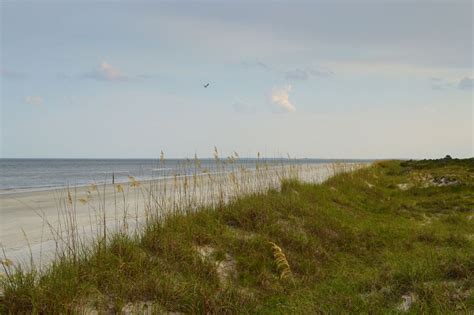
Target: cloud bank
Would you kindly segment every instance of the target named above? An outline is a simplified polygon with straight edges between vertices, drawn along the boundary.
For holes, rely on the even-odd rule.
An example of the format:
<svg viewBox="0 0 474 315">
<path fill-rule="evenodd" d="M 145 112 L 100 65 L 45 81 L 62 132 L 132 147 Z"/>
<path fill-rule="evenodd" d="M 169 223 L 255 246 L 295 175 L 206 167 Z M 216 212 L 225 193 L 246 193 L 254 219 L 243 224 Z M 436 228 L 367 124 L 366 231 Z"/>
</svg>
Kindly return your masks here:
<svg viewBox="0 0 474 315">
<path fill-rule="evenodd" d="M 290 102 L 289 97 L 289 92 L 290 94 L 292 88 L 290 84 L 280 88 L 273 88 L 273 89 L 270 95 L 270 102 L 274 107 L 276 109 L 279 111 L 288 112 L 294 112 L 296 111 L 296 107 Z"/>
</svg>

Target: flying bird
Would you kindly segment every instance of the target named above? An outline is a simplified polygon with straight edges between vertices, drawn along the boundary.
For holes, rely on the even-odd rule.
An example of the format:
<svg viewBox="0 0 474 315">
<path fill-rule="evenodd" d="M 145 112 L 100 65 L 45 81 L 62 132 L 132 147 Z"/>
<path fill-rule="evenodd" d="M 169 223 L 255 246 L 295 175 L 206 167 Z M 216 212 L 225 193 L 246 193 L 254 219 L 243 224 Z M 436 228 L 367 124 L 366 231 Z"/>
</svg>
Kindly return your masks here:
<svg viewBox="0 0 474 315">
<path fill-rule="evenodd" d="M 209 83 L 208 83 L 203 86 L 206 88 L 209 86 Z"/>
</svg>

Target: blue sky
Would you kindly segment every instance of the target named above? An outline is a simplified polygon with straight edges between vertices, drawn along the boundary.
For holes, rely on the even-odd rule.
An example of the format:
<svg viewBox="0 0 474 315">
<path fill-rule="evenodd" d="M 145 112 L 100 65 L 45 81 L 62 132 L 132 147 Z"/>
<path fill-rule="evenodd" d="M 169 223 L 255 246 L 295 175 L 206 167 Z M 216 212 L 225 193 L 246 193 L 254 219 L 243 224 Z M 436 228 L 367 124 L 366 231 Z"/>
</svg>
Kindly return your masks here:
<svg viewBox="0 0 474 315">
<path fill-rule="evenodd" d="M 2 1 L 1 6 L 1 145 L 1 157 L 53 157 L 104 158 L 157 157 L 162 149 L 168 157 L 211 156 L 214 145 L 225 155 L 235 150 L 242 156 L 256 156 L 258 151 L 269 157 L 286 156 L 332 158 L 410 158 L 441 157 L 447 154 L 460 157 L 473 156 L 473 62 L 472 1 L 372 1 L 254 2 L 232 1 L 208 2 L 199 1 L 156 2 L 124 1 L 107 2 L 89 1 Z"/>
</svg>

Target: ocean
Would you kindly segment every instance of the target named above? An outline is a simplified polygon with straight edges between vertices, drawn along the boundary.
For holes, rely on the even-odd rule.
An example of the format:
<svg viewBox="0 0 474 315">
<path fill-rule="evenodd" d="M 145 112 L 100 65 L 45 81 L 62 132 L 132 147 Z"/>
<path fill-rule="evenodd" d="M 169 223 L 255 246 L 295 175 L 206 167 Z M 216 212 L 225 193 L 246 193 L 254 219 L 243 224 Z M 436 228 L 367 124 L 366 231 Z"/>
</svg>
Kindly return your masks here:
<svg viewBox="0 0 474 315">
<path fill-rule="evenodd" d="M 0 193 L 9 193 L 19 191 L 31 191 L 52 189 L 70 186 L 79 186 L 93 183 L 98 184 L 128 182 L 128 176 L 132 176 L 139 180 L 149 180 L 170 177 L 177 175 L 189 175 L 194 173 L 211 172 L 219 172 L 223 169 L 212 159 L 201 159 L 198 166 L 193 160 L 179 159 L 166 159 L 162 161 L 155 159 L 0 159 Z M 280 164 L 318 164 L 339 161 L 343 160 L 321 159 L 238 159 L 226 166 L 227 171 L 233 168 L 245 167 L 251 169 L 256 168 L 256 163 Z M 353 162 L 361 160 L 344 160 L 344 162 Z"/>
</svg>

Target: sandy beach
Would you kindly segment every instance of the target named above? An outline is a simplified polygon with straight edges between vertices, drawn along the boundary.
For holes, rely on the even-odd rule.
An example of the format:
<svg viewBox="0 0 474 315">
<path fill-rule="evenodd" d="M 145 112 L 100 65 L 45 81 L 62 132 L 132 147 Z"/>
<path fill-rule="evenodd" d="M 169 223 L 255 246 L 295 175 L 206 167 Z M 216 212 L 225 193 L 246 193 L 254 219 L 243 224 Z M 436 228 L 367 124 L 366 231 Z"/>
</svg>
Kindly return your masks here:
<svg viewBox="0 0 474 315">
<path fill-rule="evenodd" d="M 226 199 L 253 191 L 279 186 L 279 175 L 274 169 L 260 170 L 258 177 L 254 172 L 239 174 L 206 175 L 195 178 L 189 176 L 142 182 L 138 188 L 132 182 L 119 185 L 108 185 L 76 187 L 61 189 L 26 192 L 5 193 L 0 195 L 1 243 L 5 257 L 16 263 L 29 264 L 31 256 L 36 264 L 43 264 L 53 259 L 58 240 L 70 238 L 70 230 L 74 229 L 84 240 L 101 234 L 104 221 L 108 232 L 127 226 L 127 231 L 134 231 L 144 219 L 165 209 L 173 208 L 173 203 L 181 202 L 185 208 L 185 203 L 201 205 L 212 203 L 223 194 Z M 316 164 L 302 167 L 297 171 L 300 179 L 310 182 L 321 182 L 334 172 L 329 164 Z"/>
</svg>

